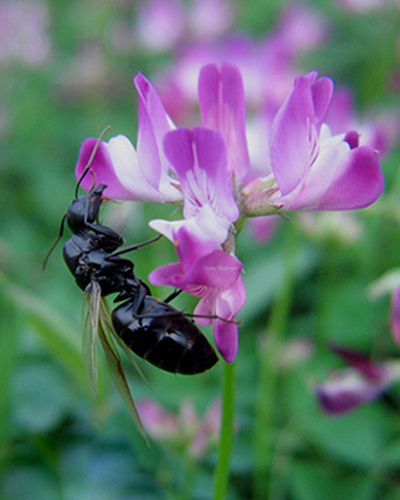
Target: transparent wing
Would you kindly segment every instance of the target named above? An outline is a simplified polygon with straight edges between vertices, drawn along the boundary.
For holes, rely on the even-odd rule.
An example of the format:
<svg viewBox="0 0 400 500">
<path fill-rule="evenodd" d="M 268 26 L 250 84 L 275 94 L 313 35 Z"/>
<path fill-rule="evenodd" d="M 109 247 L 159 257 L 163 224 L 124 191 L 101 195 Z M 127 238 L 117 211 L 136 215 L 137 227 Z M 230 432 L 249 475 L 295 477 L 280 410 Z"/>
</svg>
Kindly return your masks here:
<svg viewBox="0 0 400 500">
<path fill-rule="evenodd" d="M 88 290 L 89 314 L 86 318 L 84 328 L 82 349 L 83 353 L 84 367 L 91 394 L 95 400 L 97 396 L 98 379 L 97 374 L 97 342 L 99 335 L 100 310 L 101 292 L 101 288 L 97 281 L 92 281 Z"/>
<path fill-rule="evenodd" d="M 140 433 L 141 433 L 150 448 L 150 445 L 142 423 L 134 402 L 127 382 L 119 355 L 110 332 L 102 320 L 98 324 L 98 329 L 99 339 L 105 354 L 115 385 L 123 398 L 134 421 Z"/>
<path fill-rule="evenodd" d="M 145 383 L 149 385 L 147 380 L 135 358 L 132 352 L 122 340 L 116 333 L 110 320 L 111 315 L 109 309 L 108 304 L 105 299 L 102 299 L 101 304 L 100 311 L 100 315 L 107 327 L 112 336 L 120 347 L 125 353 L 129 360 Z"/>
</svg>

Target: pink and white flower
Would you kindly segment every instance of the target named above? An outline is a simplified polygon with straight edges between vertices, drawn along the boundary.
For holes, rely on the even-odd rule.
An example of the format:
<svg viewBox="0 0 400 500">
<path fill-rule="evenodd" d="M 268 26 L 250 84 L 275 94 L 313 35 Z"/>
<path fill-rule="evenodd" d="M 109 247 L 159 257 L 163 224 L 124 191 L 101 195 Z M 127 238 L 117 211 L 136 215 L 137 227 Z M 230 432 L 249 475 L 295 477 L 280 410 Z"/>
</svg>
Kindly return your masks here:
<svg viewBox="0 0 400 500">
<path fill-rule="evenodd" d="M 174 172 L 172 167 L 165 157 L 163 146 L 164 135 L 175 127 L 168 116 L 158 95 L 151 83 L 142 75 L 138 74 L 134 80 L 139 97 L 139 124 L 136 150 L 128 138 L 122 134 L 114 137 L 107 142 L 101 141 L 91 164 L 91 169 L 95 174 L 97 183 L 107 184 L 106 196 L 115 199 L 163 203 L 180 201 L 182 197 L 179 188 L 179 184 L 174 179 Z M 97 141 L 91 137 L 82 143 L 76 168 L 76 175 L 79 179 L 88 162 Z M 81 185 L 84 189 L 89 190 L 93 181 L 90 176 L 86 176 Z"/>
<path fill-rule="evenodd" d="M 323 210 L 347 210 L 363 208 L 373 203 L 381 194 L 383 187 L 383 179 L 376 152 L 368 146 L 358 146 L 354 144 L 354 133 L 350 136 L 344 133 L 332 136 L 328 126 L 324 124 L 323 119 L 332 97 L 334 83 L 327 77 L 317 79 L 317 72 L 296 79 L 293 90 L 275 117 L 272 127 L 270 148 L 271 152 L 271 166 L 279 191 L 274 203 L 286 210 L 308 211 Z"/>
<path fill-rule="evenodd" d="M 376 152 L 368 146 L 358 146 L 358 133 L 352 130 L 334 136 L 323 121 L 333 94 L 333 82 L 328 78 L 317 78 L 316 72 L 297 78 L 293 89 L 273 120 L 268 155 L 263 174 L 251 172 L 245 125 L 245 95 L 240 70 L 225 63 L 220 68 L 210 64 L 201 68 L 198 91 L 203 127 L 176 129 L 151 83 L 140 74 L 134 79 L 139 95 L 139 130 L 136 150 L 125 136 L 117 136 L 106 143 L 101 140 L 91 166 L 97 182 L 107 184 L 106 197 L 165 203 L 183 203 L 183 219 L 175 221 L 153 220 L 149 225 L 174 243 L 180 261 L 155 270 L 149 277 L 153 284 L 167 284 L 184 290 L 201 298 L 195 310 L 198 323 L 213 324 L 216 345 L 226 362 L 235 360 L 238 343 L 236 316 L 245 304 L 245 290 L 241 274 L 242 265 L 235 255 L 235 222 L 248 216 L 269 215 L 281 210 L 315 211 L 320 210 L 349 210 L 368 206 L 377 199 L 383 189 L 383 181 Z M 88 139 L 82 146 L 75 174 L 80 177 L 93 150 L 95 139 Z M 93 180 L 86 176 L 81 185 L 89 190 Z"/>
<path fill-rule="evenodd" d="M 235 320 L 236 314 L 244 305 L 245 293 L 240 274 L 242 265 L 234 256 L 224 252 L 222 246 L 228 238 L 232 223 L 236 221 L 239 215 L 239 211 L 231 189 L 228 173 L 226 152 L 224 142 L 220 134 L 209 129 L 198 127 L 191 130 L 181 129 L 168 133 L 165 138 L 165 151 L 180 180 L 183 197 L 183 220 L 177 221 L 152 220 L 150 226 L 170 239 L 175 245 L 180 262 L 175 264 L 170 264 L 151 273 L 149 279 L 154 285 L 167 284 L 184 290 L 202 298 L 195 310 L 195 314 L 207 316 L 217 316 L 222 319 L 214 320 L 214 335 L 217 347 L 227 362 L 233 362 L 237 351 L 237 325 L 222 320 Z M 199 323 L 210 324 L 212 320 L 196 318 Z"/>
</svg>

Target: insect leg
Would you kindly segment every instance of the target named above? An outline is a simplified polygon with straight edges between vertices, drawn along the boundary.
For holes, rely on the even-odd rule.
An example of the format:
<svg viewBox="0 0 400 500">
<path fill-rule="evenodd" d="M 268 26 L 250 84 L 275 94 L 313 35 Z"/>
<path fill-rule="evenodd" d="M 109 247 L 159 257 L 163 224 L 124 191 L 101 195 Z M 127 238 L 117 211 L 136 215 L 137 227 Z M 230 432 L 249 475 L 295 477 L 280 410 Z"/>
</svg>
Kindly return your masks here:
<svg viewBox="0 0 400 500">
<path fill-rule="evenodd" d="M 128 252 L 136 250 L 142 247 L 157 241 L 164 235 L 161 235 L 161 234 L 156 237 L 147 241 L 131 246 L 125 248 L 113 253 L 110 257 L 118 256 Z"/>
<path fill-rule="evenodd" d="M 164 301 L 165 303 L 169 303 L 170 302 L 178 296 L 184 290 L 180 289 L 175 289 Z"/>
</svg>

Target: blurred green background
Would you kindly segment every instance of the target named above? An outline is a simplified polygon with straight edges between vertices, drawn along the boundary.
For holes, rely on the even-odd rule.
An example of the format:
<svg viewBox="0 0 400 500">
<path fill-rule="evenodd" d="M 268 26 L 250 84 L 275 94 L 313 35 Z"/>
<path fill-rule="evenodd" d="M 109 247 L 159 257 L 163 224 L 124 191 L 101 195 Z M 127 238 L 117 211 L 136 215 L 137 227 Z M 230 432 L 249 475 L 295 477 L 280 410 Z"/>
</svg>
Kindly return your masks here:
<svg viewBox="0 0 400 500">
<path fill-rule="evenodd" d="M 123 50 L 113 43 L 116 26 L 132 28 L 139 3 L 123 0 L 117 2 L 80 0 L 65 2 L 48 1 L 0 2 L 0 138 L 0 273 L 0 499 L 111 499 L 115 500 L 175 498 L 211 499 L 212 475 L 216 460 L 216 448 L 211 444 L 200 458 L 190 458 L 187 440 L 167 441 L 151 437 L 152 449 L 148 449 L 134 426 L 100 355 L 100 391 L 97 403 L 91 399 L 84 375 L 81 351 L 83 296 L 65 267 L 60 242 L 43 273 L 42 262 L 59 231 L 60 221 L 75 193 L 74 167 L 83 138 L 97 136 L 110 124 L 112 136 L 122 132 L 135 142 L 137 102 L 132 79 L 139 70 L 151 79 L 173 56 L 172 51 L 160 54 L 129 46 Z M 372 207 L 354 215 L 358 237 L 351 228 L 349 238 L 329 215 L 319 216 L 308 225 L 297 219 L 295 226 L 283 221 L 268 244 L 255 243 L 248 229 L 239 236 L 237 255 L 244 263 L 248 300 L 242 312 L 238 361 L 237 427 L 229 492 L 229 499 L 252 499 L 254 424 L 260 361 L 268 351 L 265 346 L 266 325 L 284 273 L 285 243 L 291 240 L 293 271 L 290 282 L 290 311 L 281 348 L 273 397 L 274 411 L 270 456 L 271 472 L 264 498 L 304 500 L 337 499 L 400 499 L 400 388 L 394 385 L 385 396 L 340 418 L 323 415 L 312 393 L 313 384 L 326 378 L 332 369 L 344 366 L 326 347 L 329 340 L 357 349 L 379 360 L 399 357 L 388 327 L 389 295 L 372 302 L 366 291 L 369 284 L 400 264 L 400 150 L 398 141 L 382 161 L 386 184 L 384 196 Z M 399 72 L 400 9 L 386 1 L 378 9 L 354 12 L 341 9 L 339 3 L 326 0 L 306 3 L 329 23 L 328 41 L 310 51 L 298 62 L 305 72 L 315 69 L 354 91 L 359 112 L 371 115 L 385 109 L 399 114 Z M 183 402 L 189 400 L 201 417 L 221 391 L 221 365 L 198 377 L 173 376 L 140 362 L 150 385 L 141 380 L 129 363 L 125 363 L 134 399 L 149 398 L 177 414 Z M 128 243 L 135 243 L 153 236 L 146 223 L 153 217 L 171 217 L 172 208 L 110 202 L 104 210 L 103 221 L 124 234 Z M 243 0 L 234 4 L 235 20 L 231 28 L 257 40 L 273 29 L 286 2 Z M 134 254 L 136 273 L 145 279 L 152 269 L 177 259 L 169 242 L 162 241 Z M 196 302 L 188 296 L 180 296 L 174 305 L 191 310 Z M 169 290 L 153 290 L 156 296 L 165 297 Z M 11 34 L 6 30 L 11 18 L 15 24 Z"/>
</svg>

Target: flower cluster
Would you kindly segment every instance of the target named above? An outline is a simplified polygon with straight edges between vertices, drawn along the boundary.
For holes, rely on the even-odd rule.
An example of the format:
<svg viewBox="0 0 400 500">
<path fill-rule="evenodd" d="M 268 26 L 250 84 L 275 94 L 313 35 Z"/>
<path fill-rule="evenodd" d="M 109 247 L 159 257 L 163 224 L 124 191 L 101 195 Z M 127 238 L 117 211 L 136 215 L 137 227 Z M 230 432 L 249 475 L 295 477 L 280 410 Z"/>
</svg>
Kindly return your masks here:
<svg viewBox="0 0 400 500">
<path fill-rule="evenodd" d="M 180 203 L 183 207 L 183 218 L 178 221 L 152 220 L 150 226 L 168 238 L 175 246 L 179 261 L 155 270 L 150 274 L 150 281 L 156 285 L 166 284 L 186 291 L 200 298 L 195 313 L 198 324 L 213 324 L 216 346 L 226 362 L 235 360 L 238 344 L 236 316 L 245 304 L 245 289 L 242 278 L 242 265 L 235 255 L 235 238 L 246 217 L 274 214 L 283 210 L 292 211 L 346 210 L 366 207 L 378 198 L 384 186 L 376 152 L 370 146 L 359 146 L 359 134 L 352 130 L 333 135 L 324 119 L 333 95 L 333 81 L 327 77 L 318 78 L 316 71 L 296 78 L 293 88 L 273 119 L 269 136 L 263 138 L 268 147 L 264 170 L 254 170 L 246 133 L 245 93 L 241 73 L 237 67 L 227 64 L 220 66 L 209 64 L 202 67 L 198 82 L 198 96 L 202 124 L 191 129 L 178 128 L 169 117 L 157 92 L 150 82 L 140 73 L 134 80 L 139 97 L 139 121 L 136 150 L 127 137 L 121 135 L 100 143 L 91 165 L 98 182 L 108 185 L 105 194 L 109 198 L 161 203 Z M 92 153 L 96 139 L 88 139 L 82 144 L 75 174 L 80 177 Z M 81 183 L 86 190 L 90 188 L 91 180 L 87 178 Z"/>
</svg>

